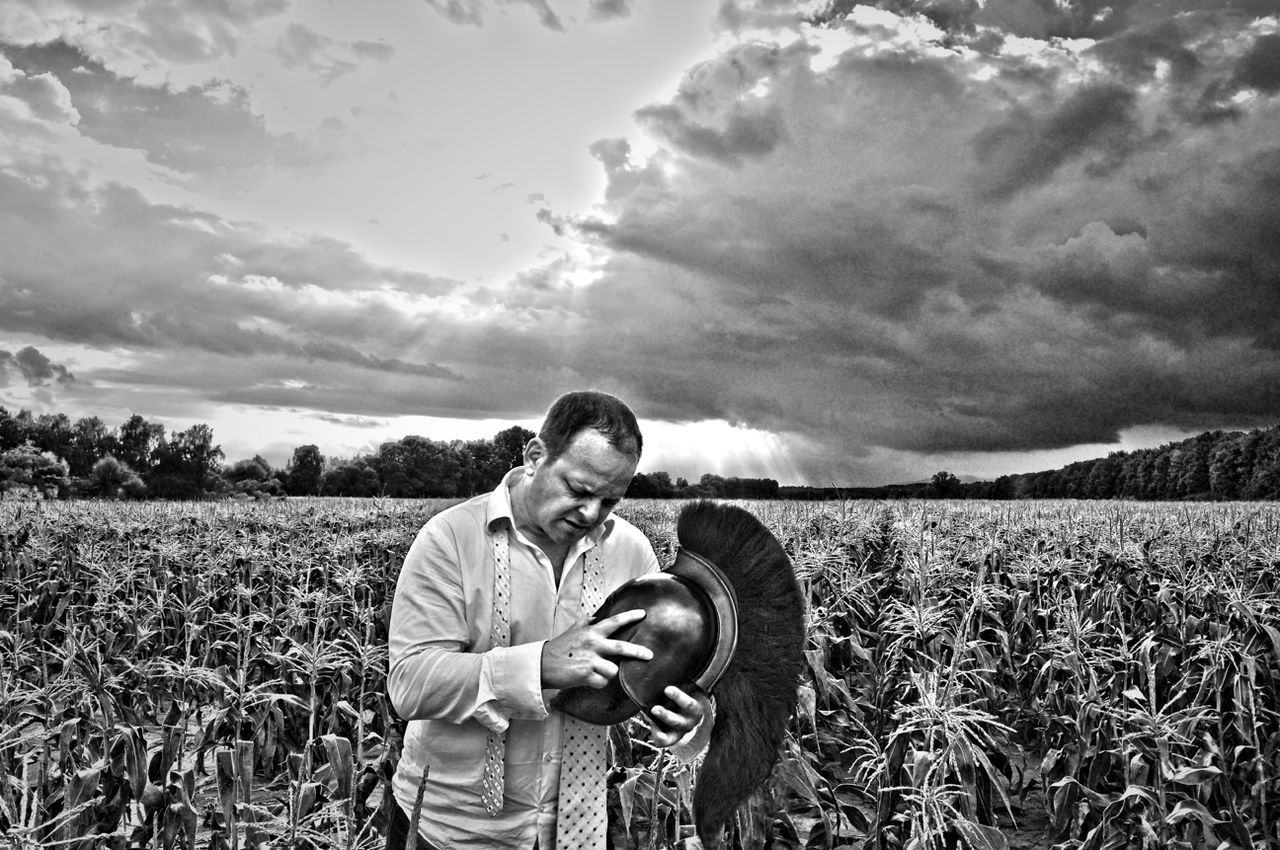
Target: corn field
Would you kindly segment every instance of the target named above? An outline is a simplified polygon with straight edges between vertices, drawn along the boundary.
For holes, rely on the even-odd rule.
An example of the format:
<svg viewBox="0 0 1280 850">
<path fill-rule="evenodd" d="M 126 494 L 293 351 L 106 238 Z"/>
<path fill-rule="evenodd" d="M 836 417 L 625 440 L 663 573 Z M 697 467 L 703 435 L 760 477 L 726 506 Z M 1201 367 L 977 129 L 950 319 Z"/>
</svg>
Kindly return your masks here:
<svg viewBox="0 0 1280 850">
<path fill-rule="evenodd" d="M 1280 848 L 1280 595 L 1280 508 L 1274 505 L 915 501 L 823 503 L 745 502 L 787 546 L 808 601 L 807 671 L 782 757 L 769 782 L 736 819 L 730 844 L 739 847 L 941 850 L 945 848 Z M 387 607 L 401 561 L 419 526 L 444 503 L 374 500 L 122 505 L 88 502 L 0 502 L 0 838 L 10 848 L 379 848 L 402 725 L 384 697 Z M 618 850 L 680 847 L 686 842 L 695 769 L 648 743 L 645 724 L 634 720 L 612 730 L 611 845 Z M 674 558 L 676 502 L 632 502 L 618 510 L 647 533 L 664 564 Z"/>
</svg>

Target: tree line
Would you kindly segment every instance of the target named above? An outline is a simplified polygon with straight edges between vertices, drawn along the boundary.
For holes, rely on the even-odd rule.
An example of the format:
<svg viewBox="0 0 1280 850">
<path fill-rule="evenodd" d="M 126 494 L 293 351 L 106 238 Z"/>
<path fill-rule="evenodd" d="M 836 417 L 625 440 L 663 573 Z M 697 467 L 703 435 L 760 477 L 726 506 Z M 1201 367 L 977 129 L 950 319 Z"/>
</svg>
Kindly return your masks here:
<svg viewBox="0 0 1280 850">
<path fill-rule="evenodd" d="M 208 425 L 200 424 L 169 433 L 163 425 L 136 414 L 114 429 L 94 415 L 73 421 L 64 414 L 34 414 L 24 409 L 13 415 L 0 406 L 0 490 L 52 497 L 194 499 L 217 497 L 263 498 L 307 495 L 406 498 L 461 498 L 492 490 L 509 470 L 523 463 L 523 450 L 535 433 L 517 425 L 500 431 L 491 439 L 440 441 L 414 435 L 382 443 L 375 452 L 347 458 L 325 458 L 316 445 L 297 446 L 287 466 L 277 469 L 261 456 L 228 464 Z M 636 474 L 627 495 L 634 498 L 777 498 L 778 481 L 705 474 L 695 483 L 660 472 Z"/>
<path fill-rule="evenodd" d="M 1212 431 L 1155 448 L 1110 453 L 1107 457 L 1073 463 L 1058 469 L 1008 476 L 993 481 L 961 485 L 967 496 L 999 498 L 1050 498 L 1227 501 L 1280 500 L 1280 426 L 1243 432 Z"/>
<path fill-rule="evenodd" d="M 1235 501 L 1280 500 L 1280 426 L 1246 432 L 1216 430 L 1154 448 L 1112 452 L 1105 457 L 1072 463 L 1057 469 L 1001 476 L 994 479 L 965 482 L 948 471 L 938 471 L 929 481 L 876 487 L 780 487 L 778 497 L 792 499 L 907 499 L 934 498 L 1015 500 L 1020 499 L 1061 499 L 1161 501 Z"/>
<path fill-rule="evenodd" d="M 516 425 L 498 432 L 492 439 L 439 441 L 416 435 L 382 443 L 375 452 L 348 458 L 325 458 L 314 444 L 296 447 L 287 466 L 277 469 L 260 456 L 227 464 L 208 424 L 170 432 L 163 425 L 136 414 L 114 429 L 95 416 L 72 421 L 64 414 L 11 413 L 0 406 L 0 491 L 20 491 L 55 497 L 195 499 L 232 496 L 261 498 L 305 495 L 402 498 L 459 498 L 490 491 L 510 469 L 521 464 L 524 446 L 535 433 Z M 1156 448 L 1122 452 L 1045 471 L 1002 476 L 993 480 L 966 482 L 943 470 L 926 482 L 875 487 L 829 487 L 781 486 L 774 479 L 728 477 L 707 473 L 694 482 L 662 472 L 637 473 L 626 494 L 632 498 L 817 499 L 972 498 L 1007 499 L 1280 500 L 1280 428 L 1244 432 L 1213 431 Z"/>
</svg>

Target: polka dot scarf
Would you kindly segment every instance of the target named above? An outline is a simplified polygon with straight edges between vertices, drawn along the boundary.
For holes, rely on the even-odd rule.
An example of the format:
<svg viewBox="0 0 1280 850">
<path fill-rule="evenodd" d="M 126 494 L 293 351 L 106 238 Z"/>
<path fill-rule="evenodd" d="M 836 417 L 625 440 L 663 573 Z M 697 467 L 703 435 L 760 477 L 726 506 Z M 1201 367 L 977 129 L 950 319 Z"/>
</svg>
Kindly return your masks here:
<svg viewBox="0 0 1280 850">
<path fill-rule="evenodd" d="M 597 850 L 605 847 L 607 822 L 606 799 L 607 727 L 594 725 L 565 715 L 562 736 L 562 760 L 559 793 L 556 850 Z M 494 532 L 495 575 L 494 586 L 494 614 L 491 626 L 491 646 L 508 646 L 510 642 L 510 575 L 509 532 L 504 525 Z M 503 809 L 505 734 L 490 733 L 487 742 L 487 758 L 482 780 L 482 803 L 489 814 L 494 817 Z M 587 551 L 584 561 L 584 578 L 579 608 L 580 614 L 590 616 L 604 601 L 603 567 L 598 545 Z"/>
</svg>

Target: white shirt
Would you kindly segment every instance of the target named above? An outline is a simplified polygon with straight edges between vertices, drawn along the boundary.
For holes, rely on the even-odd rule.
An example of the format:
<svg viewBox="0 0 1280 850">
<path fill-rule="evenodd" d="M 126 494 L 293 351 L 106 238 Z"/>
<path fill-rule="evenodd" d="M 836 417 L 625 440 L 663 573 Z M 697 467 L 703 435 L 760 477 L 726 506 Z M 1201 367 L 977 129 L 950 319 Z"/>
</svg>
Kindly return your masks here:
<svg viewBox="0 0 1280 850">
<path fill-rule="evenodd" d="M 656 557 L 645 535 L 621 517 L 612 516 L 569 550 L 560 586 L 555 586 L 553 566 L 545 553 L 515 528 L 508 487 L 513 478 L 511 474 L 491 493 L 456 505 L 431 518 L 418 534 L 403 564 L 396 588 L 390 624 L 388 690 L 393 706 L 408 722 L 403 749 L 393 782 L 395 797 L 405 812 L 411 812 L 425 767 L 427 775 L 419 831 L 438 848 L 531 848 L 538 837 L 542 847 L 553 847 L 561 756 L 560 739 L 563 715 L 547 708 L 556 691 L 541 689 L 542 644 L 578 623 L 585 552 L 601 546 L 605 594 L 634 577 L 659 569 Z M 490 647 L 494 569 L 493 528 L 505 523 L 510 541 L 511 618 L 510 647 Z M 488 731 L 506 731 L 506 794 L 502 813 L 492 818 L 482 808 L 479 789 Z"/>
</svg>

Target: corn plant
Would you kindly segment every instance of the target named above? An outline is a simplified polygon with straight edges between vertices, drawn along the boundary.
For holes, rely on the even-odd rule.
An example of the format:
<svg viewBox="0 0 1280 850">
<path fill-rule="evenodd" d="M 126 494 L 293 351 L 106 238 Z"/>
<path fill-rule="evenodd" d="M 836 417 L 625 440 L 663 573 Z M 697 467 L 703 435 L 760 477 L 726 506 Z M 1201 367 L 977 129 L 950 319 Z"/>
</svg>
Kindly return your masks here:
<svg viewBox="0 0 1280 850">
<path fill-rule="evenodd" d="M 785 545 L 808 603 L 806 661 L 797 712 L 772 777 L 734 820 L 729 845 L 877 850 L 1003 849 L 1014 835 L 1064 850 L 1139 847 L 1219 848 L 1280 847 L 1280 510 L 1270 504 L 906 502 L 746 503 Z M 140 504 L 0 502 L 0 835 L 13 848 L 371 848 L 379 846 L 402 727 L 385 699 L 386 615 L 397 572 L 416 530 L 439 504 L 392 500 L 297 500 L 277 503 Z M 632 721 L 611 730 L 610 835 L 614 848 L 672 848 L 688 844 L 696 768 L 651 745 L 644 722 Z M 619 509 L 646 533 L 664 564 L 674 558 L 677 503 L 632 502 Z"/>
</svg>

